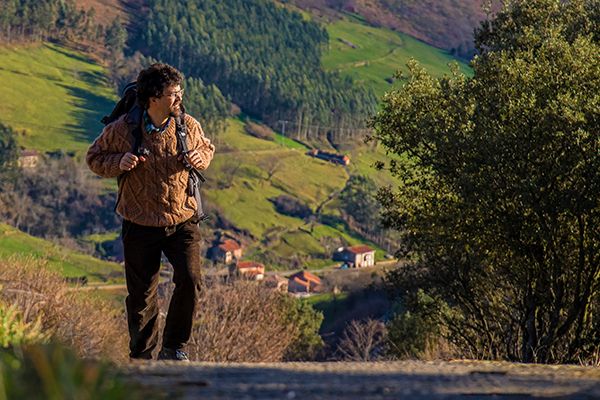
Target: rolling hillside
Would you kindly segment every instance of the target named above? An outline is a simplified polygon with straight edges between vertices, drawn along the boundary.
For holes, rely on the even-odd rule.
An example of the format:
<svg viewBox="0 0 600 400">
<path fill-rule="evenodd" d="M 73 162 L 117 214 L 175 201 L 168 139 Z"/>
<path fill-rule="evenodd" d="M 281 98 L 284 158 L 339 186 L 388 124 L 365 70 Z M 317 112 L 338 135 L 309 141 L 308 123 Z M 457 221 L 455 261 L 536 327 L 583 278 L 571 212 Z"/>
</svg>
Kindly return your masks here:
<svg viewBox="0 0 600 400">
<path fill-rule="evenodd" d="M 0 47 L 0 80 L 2 84 L 5 100 L 0 103 L 0 122 L 9 126 L 19 133 L 18 144 L 26 148 L 42 151 L 55 151 L 59 150 L 83 152 L 101 130 L 100 118 L 112 109 L 115 98 L 112 89 L 108 86 L 104 68 L 96 64 L 83 54 L 54 44 L 44 44 L 15 47 Z"/>
<path fill-rule="evenodd" d="M 90 282 L 108 282 L 112 283 L 124 281 L 122 267 L 115 263 L 103 261 L 87 255 L 73 251 L 44 240 L 31 236 L 5 224 L 0 223 L 0 258 L 5 260 L 14 257 L 30 257 L 40 261 L 49 268 L 57 271 L 66 277 L 79 277 L 86 276 Z"/>
<path fill-rule="evenodd" d="M 324 54 L 323 65 L 326 69 L 335 70 L 353 77 L 357 81 L 374 88 L 378 97 L 392 88 L 392 78 L 397 69 L 404 69 L 405 65 L 411 58 L 415 59 L 434 76 L 441 76 L 449 71 L 447 64 L 453 61 L 458 61 L 461 71 L 467 74 L 471 73 L 470 67 L 463 62 L 457 60 L 446 51 L 434 48 L 408 35 L 396 32 L 386 28 L 376 28 L 365 23 L 356 17 L 345 17 L 331 23 L 326 26 L 330 39 L 328 49 Z"/>
<path fill-rule="evenodd" d="M 236 230 L 244 232 L 247 243 L 245 257 L 265 262 L 269 268 L 289 269 L 290 265 L 318 268 L 331 264 L 329 256 L 334 248 L 341 244 L 356 244 L 366 242 L 362 238 L 352 233 L 342 220 L 336 198 L 350 176 L 357 174 L 369 175 L 378 185 L 392 184 L 393 180 L 387 173 L 374 171 L 372 164 L 386 158 L 382 149 L 363 146 L 359 137 L 356 147 L 348 152 L 352 162 L 346 168 L 306 156 L 307 147 L 277 133 L 275 141 L 259 139 L 246 133 L 242 119 L 230 119 L 228 130 L 217 138 L 217 155 L 207 174 L 210 183 L 205 189 L 205 197 Z M 0 81 L 6 89 L 9 101 L 0 104 L 0 121 L 19 131 L 19 145 L 43 151 L 65 150 L 82 154 L 102 128 L 99 119 L 110 110 L 115 99 L 112 89 L 108 87 L 105 69 L 82 54 L 57 45 L 47 43 L 14 48 L 0 47 Z M 330 40 L 322 61 L 324 69 L 337 71 L 371 87 L 380 95 L 394 86 L 388 82 L 397 68 L 402 68 L 409 58 L 416 58 L 433 74 L 438 76 L 448 71 L 447 63 L 453 59 L 450 55 L 405 35 L 386 29 L 371 27 L 358 17 L 346 17 L 326 25 Z M 285 194 L 300 201 L 314 211 L 320 209 L 319 218 L 306 220 L 278 213 L 272 199 Z M 72 275 L 80 274 L 74 262 L 60 268 Z M 14 246 L 7 242 L 0 242 L 0 248 Z M 385 251 L 378 249 L 377 258 L 381 260 Z M 461 68 L 468 73 L 468 67 L 462 63 Z"/>
<path fill-rule="evenodd" d="M 433 0 L 417 1 L 395 0 L 293 0 L 293 3 L 302 8 L 327 19 L 334 19 L 339 18 L 340 13 L 353 13 L 361 16 L 373 26 L 386 27 L 409 35 L 441 49 L 451 50 L 466 53 L 473 48 L 473 30 L 485 16 L 483 8 L 484 0 Z M 494 1 L 492 5 L 497 9 L 500 2 Z"/>
</svg>

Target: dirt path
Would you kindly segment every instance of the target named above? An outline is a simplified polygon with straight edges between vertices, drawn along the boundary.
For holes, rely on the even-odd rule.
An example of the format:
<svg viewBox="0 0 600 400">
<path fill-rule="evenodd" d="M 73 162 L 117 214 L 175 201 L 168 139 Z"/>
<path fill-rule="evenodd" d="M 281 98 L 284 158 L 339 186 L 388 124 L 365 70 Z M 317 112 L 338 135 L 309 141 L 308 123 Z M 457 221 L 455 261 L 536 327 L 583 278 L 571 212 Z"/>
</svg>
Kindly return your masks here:
<svg viewBox="0 0 600 400">
<path fill-rule="evenodd" d="M 167 392 L 169 399 L 270 399 L 346 399 L 351 400 L 417 399 L 600 399 L 600 368 L 588 368 L 569 366 L 546 366 L 462 361 L 452 362 L 409 362 L 387 363 L 297 363 L 241 364 L 194 363 L 186 365 L 156 362 L 130 365 L 127 372 L 131 379 Z"/>
</svg>

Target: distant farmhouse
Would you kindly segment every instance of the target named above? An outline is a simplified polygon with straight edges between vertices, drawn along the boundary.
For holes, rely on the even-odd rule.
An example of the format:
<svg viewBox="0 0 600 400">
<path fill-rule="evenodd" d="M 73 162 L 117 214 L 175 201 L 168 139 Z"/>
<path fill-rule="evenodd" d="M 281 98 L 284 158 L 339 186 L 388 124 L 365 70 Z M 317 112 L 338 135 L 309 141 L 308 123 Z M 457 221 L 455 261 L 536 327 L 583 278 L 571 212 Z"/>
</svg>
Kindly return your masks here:
<svg viewBox="0 0 600 400">
<path fill-rule="evenodd" d="M 301 271 L 289 277 L 288 282 L 288 292 L 297 294 L 318 292 L 321 288 L 321 279 L 315 275 L 307 271 Z"/>
<path fill-rule="evenodd" d="M 37 151 L 33 150 L 21 150 L 20 154 L 18 158 L 18 166 L 22 168 L 34 168 L 39 164 L 40 155 Z"/>
<path fill-rule="evenodd" d="M 317 149 L 313 149 L 306 153 L 307 155 L 327 161 L 345 166 L 350 165 L 350 158 L 346 155 L 332 153 L 321 151 Z"/>
<path fill-rule="evenodd" d="M 260 280 L 264 279 L 265 270 L 265 266 L 260 263 L 252 261 L 241 261 L 230 266 L 230 275 L 233 276 L 249 280 Z"/>
<path fill-rule="evenodd" d="M 273 274 L 266 277 L 263 281 L 265 286 L 268 288 L 282 292 L 288 292 L 288 279 L 286 279 L 277 274 Z"/>
<path fill-rule="evenodd" d="M 333 261 L 341 261 L 347 264 L 351 268 L 359 268 L 373 266 L 375 263 L 375 250 L 365 245 L 359 245 L 345 248 L 340 248 L 333 256 Z"/>
<path fill-rule="evenodd" d="M 214 262 L 220 263 L 229 264 L 237 260 L 241 259 L 243 251 L 241 245 L 235 240 L 228 238 L 218 238 L 214 243 L 213 241 L 213 246 L 209 249 L 206 256 Z"/>
</svg>

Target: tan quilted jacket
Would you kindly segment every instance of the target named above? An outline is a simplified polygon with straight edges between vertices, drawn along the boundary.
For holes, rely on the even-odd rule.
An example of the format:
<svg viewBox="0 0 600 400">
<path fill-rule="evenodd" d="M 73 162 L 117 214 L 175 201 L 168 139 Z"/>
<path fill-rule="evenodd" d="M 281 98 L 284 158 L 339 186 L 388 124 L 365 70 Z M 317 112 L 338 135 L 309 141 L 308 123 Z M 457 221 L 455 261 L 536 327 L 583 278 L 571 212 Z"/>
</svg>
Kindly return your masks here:
<svg viewBox="0 0 600 400">
<path fill-rule="evenodd" d="M 187 193 L 188 179 L 188 172 L 178 158 L 175 120 L 171 119 L 167 128 L 161 133 L 148 134 L 143 130 L 142 146 L 150 151 L 150 155 L 134 169 L 126 173 L 125 179 L 119 179 L 119 200 L 116 212 L 125 219 L 140 225 L 158 227 L 171 226 L 185 221 L 195 215 L 196 199 Z M 125 115 L 114 122 L 106 126 L 100 135 L 89 148 L 86 159 L 89 168 L 95 173 L 103 177 L 111 178 L 125 173 L 118 168 L 121 157 L 127 152 L 131 152 L 135 140 L 132 133 L 135 122 Z M 187 126 L 187 144 L 189 150 L 198 149 L 203 158 L 202 171 L 208 167 L 213 157 L 214 147 L 205 136 L 199 122 L 186 114 L 185 122 Z"/>
</svg>

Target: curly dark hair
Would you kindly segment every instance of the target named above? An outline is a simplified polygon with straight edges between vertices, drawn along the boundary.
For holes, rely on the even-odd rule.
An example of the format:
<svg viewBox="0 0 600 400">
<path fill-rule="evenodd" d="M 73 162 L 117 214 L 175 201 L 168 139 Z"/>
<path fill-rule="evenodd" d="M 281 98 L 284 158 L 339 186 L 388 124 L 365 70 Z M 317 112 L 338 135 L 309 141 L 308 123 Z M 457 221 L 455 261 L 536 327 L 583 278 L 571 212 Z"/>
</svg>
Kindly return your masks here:
<svg viewBox="0 0 600 400">
<path fill-rule="evenodd" d="M 155 63 L 140 72 L 137 79 L 137 98 L 139 103 L 142 107 L 147 108 L 150 97 L 162 97 L 165 88 L 174 85 L 180 85 L 184 79 L 182 73 L 175 68 L 167 64 L 159 63 Z"/>
</svg>

